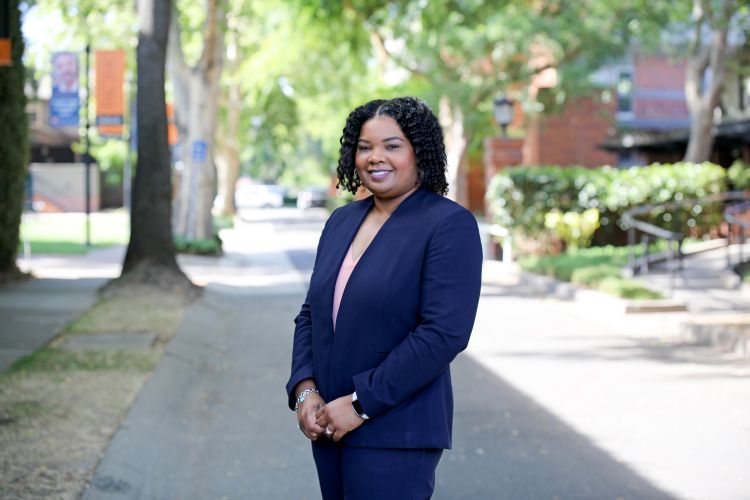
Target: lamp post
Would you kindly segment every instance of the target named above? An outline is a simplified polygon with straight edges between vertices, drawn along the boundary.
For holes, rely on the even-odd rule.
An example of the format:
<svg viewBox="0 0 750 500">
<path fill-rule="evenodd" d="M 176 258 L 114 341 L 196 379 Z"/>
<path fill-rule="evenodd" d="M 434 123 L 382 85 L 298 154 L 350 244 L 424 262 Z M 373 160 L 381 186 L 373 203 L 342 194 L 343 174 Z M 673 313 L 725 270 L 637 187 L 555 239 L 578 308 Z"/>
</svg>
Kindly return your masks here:
<svg viewBox="0 0 750 500">
<path fill-rule="evenodd" d="M 503 96 L 494 100 L 494 115 L 496 122 L 502 127 L 502 136 L 507 138 L 507 126 L 512 122 L 514 114 L 514 102 L 503 95 Z"/>
</svg>

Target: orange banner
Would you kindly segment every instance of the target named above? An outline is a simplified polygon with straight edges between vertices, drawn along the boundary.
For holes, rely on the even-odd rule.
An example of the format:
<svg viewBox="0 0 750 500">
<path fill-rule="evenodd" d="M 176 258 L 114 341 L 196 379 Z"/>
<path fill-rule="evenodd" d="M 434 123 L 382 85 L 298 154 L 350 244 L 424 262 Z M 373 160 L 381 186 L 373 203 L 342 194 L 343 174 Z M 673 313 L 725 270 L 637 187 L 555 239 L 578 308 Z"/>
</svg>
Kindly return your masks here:
<svg viewBox="0 0 750 500">
<path fill-rule="evenodd" d="M 178 141 L 178 134 L 177 127 L 175 122 L 174 113 L 174 107 L 172 103 L 166 103 L 166 109 L 168 125 L 168 144 L 173 147 Z"/>
<path fill-rule="evenodd" d="M 124 95 L 123 88 L 125 64 L 125 52 L 121 49 L 115 50 L 101 50 L 96 52 L 95 68 L 96 74 L 96 123 L 101 136 L 118 138 L 122 136 L 124 109 Z"/>
<path fill-rule="evenodd" d="M 12 64 L 11 41 L 7 38 L 0 38 L 0 66 L 9 66 Z"/>
</svg>

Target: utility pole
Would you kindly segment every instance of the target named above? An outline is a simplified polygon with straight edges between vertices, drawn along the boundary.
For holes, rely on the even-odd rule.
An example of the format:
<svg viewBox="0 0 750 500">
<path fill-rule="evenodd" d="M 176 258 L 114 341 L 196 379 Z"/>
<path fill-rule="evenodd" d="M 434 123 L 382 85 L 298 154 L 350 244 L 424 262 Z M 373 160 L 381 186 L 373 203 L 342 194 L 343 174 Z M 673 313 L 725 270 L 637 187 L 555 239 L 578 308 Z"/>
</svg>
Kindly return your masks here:
<svg viewBox="0 0 750 500">
<path fill-rule="evenodd" d="M 90 170 L 91 165 L 90 144 L 90 126 L 89 105 L 91 89 L 90 80 L 90 53 L 91 51 L 90 42 L 87 42 L 85 52 L 85 77 L 86 93 L 84 107 L 84 133 L 85 147 L 84 151 L 85 193 L 85 210 L 86 214 L 85 221 L 85 244 L 87 248 L 91 247 L 90 213 L 91 209 L 91 193 Z"/>
</svg>

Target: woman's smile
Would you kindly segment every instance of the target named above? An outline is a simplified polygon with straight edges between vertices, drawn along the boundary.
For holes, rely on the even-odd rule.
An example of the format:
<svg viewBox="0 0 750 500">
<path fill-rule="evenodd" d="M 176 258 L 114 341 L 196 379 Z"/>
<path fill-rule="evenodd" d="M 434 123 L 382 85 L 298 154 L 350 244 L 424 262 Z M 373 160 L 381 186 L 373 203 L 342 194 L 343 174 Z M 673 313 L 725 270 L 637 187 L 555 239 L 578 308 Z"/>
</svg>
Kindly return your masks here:
<svg viewBox="0 0 750 500">
<path fill-rule="evenodd" d="M 374 169 L 372 170 L 368 170 L 368 172 L 374 181 L 379 181 L 385 179 L 387 175 L 393 172 L 390 170 L 378 169 Z"/>
</svg>

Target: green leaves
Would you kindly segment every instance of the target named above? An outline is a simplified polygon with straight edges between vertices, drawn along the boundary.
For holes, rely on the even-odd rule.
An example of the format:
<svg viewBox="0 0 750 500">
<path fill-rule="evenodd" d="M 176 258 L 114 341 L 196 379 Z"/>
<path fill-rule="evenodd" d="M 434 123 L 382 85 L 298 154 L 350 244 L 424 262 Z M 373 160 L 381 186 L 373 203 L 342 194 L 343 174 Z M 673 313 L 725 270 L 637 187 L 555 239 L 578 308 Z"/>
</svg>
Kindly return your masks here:
<svg viewBox="0 0 750 500">
<path fill-rule="evenodd" d="M 698 164 L 656 164 L 626 169 L 543 166 L 539 167 L 509 167 L 493 178 L 488 189 L 487 198 L 493 222 L 520 232 L 532 238 L 537 237 L 551 228 L 556 229 L 558 237 L 570 243 L 576 239 L 571 228 L 577 224 L 558 223 L 555 214 L 572 213 L 585 214 L 587 210 L 596 209 L 600 214 L 600 242 L 617 242 L 620 237 L 619 221 L 624 211 L 637 205 L 648 204 L 656 205 L 675 200 L 698 198 L 726 191 L 726 174 L 722 167 L 710 163 Z M 670 229 L 679 228 L 687 234 L 703 234 L 721 212 L 718 204 L 708 204 L 699 208 L 693 207 L 670 214 L 656 210 L 651 214 L 652 222 Z M 580 231 L 581 239 L 586 231 Z M 577 242 L 585 244 L 585 238 Z"/>
</svg>

